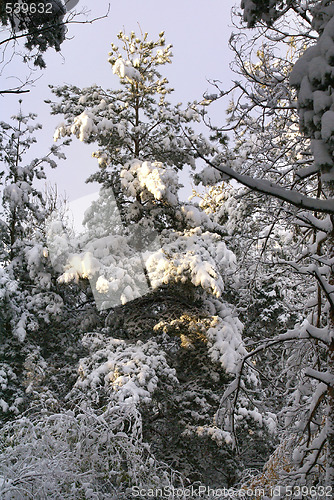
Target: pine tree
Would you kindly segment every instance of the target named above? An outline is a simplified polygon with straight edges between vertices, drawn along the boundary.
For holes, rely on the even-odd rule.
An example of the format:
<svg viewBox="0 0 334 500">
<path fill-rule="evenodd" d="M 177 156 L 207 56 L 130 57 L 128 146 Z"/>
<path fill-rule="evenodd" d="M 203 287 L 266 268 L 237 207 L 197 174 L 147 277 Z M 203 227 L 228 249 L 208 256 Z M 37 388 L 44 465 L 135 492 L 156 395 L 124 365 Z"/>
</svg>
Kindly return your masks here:
<svg viewBox="0 0 334 500">
<path fill-rule="evenodd" d="M 1 160 L 5 170 L 1 173 L 2 189 L 0 262 L 1 262 L 1 280 L 0 285 L 1 295 L 1 419 L 8 419 L 13 413 L 18 414 L 23 403 L 27 403 L 29 396 L 42 382 L 45 377 L 46 363 L 44 358 L 48 336 L 46 332 L 61 314 L 63 302 L 55 286 L 53 271 L 49 260 L 43 224 L 46 212 L 46 205 L 42 194 L 36 186 L 36 180 L 45 178 L 45 165 L 55 168 L 56 164 L 52 157 L 62 157 L 58 147 L 53 147 L 46 156 L 26 162 L 25 155 L 36 140 L 33 134 L 42 126 L 33 123 L 36 117 L 33 113 L 25 116 L 20 112 L 10 124 L 1 122 Z"/>
<path fill-rule="evenodd" d="M 88 350 L 87 355 L 81 362 L 78 381 L 71 398 L 88 398 L 94 405 L 130 403 L 140 407 L 143 423 L 143 437 L 148 440 L 155 455 L 180 471 L 190 480 L 230 485 L 234 481 L 236 465 L 233 454 L 225 446 L 231 435 L 218 429 L 214 420 L 223 386 L 233 374 L 237 361 L 244 352 L 241 336 L 242 325 L 223 298 L 224 290 L 235 267 L 234 256 L 225 246 L 220 225 L 215 223 L 194 203 L 182 203 L 178 196 L 180 185 L 177 173 L 187 165 L 194 166 L 197 154 L 193 147 L 193 140 L 201 153 L 211 154 L 212 146 L 201 136 L 196 136 L 189 124 L 199 119 L 199 106 L 195 102 L 182 111 L 181 105 L 173 106 L 165 98 L 171 91 L 157 69 L 171 60 L 171 46 L 165 47 L 164 32 L 160 33 L 158 42 L 149 41 L 146 33 L 139 39 L 133 31 L 129 36 L 121 32 L 118 36 L 123 45 L 122 51 L 113 45 L 109 60 L 121 83 L 122 89 L 104 91 L 98 86 L 82 89 L 67 86 L 52 89 L 62 102 L 52 104 L 53 113 L 64 113 L 65 121 L 56 132 L 56 139 L 73 134 L 86 143 L 98 143 L 99 149 L 95 154 L 101 169 L 88 180 L 96 180 L 103 185 L 99 198 L 85 214 L 87 231 L 74 241 L 69 238 L 64 255 L 57 254 L 58 262 L 63 262 L 63 271 L 59 280 L 66 284 L 88 280 L 101 310 L 106 320 L 104 328 L 88 332 L 83 341 Z M 57 237 L 67 240 L 66 234 L 60 231 Z M 50 232 L 54 235 L 58 228 L 51 224 Z"/>
</svg>

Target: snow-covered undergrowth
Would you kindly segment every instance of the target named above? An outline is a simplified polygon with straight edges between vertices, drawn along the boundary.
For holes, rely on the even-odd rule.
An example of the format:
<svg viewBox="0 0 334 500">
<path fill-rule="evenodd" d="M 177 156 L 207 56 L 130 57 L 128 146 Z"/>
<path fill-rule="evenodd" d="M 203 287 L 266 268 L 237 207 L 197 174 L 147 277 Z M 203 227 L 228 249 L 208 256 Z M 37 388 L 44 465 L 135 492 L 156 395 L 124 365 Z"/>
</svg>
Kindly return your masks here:
<svg viewBox="0 0 334 500">
<path fill-rule="evenodd" d="M 146 444 L 141 441 L 141 416 L 132 404 L 110 407 L 95 411 L 85 403 L 74 411 L 21 418 L 4 426 L 0 432 L 0 497 L 5 500 L 14 499 L 55 499 L 64 498 L 68 500 L 81 498 L 90 499 L 105 499 L 116 500 L 130 498 L 132 485 L 140 488 L 171 486 L 176 478 L 172 470 L 155 460 Z"/>
</svg>

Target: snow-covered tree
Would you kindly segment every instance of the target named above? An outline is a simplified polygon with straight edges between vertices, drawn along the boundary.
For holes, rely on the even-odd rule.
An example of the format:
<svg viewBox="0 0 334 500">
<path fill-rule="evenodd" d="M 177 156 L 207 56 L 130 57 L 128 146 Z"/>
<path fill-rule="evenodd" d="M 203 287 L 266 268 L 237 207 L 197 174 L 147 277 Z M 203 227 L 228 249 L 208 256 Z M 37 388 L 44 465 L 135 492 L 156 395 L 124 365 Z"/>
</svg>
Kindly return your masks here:
<svg viewBox="0 0 334 500">
<path fill-rule="evenodd" d="M 223 404 L 227 404 L 231 397 L 234 414 L 229 422 L 235 429 L 240 401 L 248 393 L 242 381 L 242 373 L 251 359 L 256 360 L 259 354 L 265 355 L 274 347 L 280 346 L 284 359 L 284 370 L 278 370 L 276 377 L 284 377 L 288 386 L 284 394 L 285 406 L 280 416 L 284 423 L 280 447 L 270 461 L 259 481 L 267 487 L 279 484 L 313 485 L 318 484 L 332 486 L 334 481 L 333 453 L 333 416 L 334 412 L 333 385 L 333 303 L 331 298 L 332 284 L 332 225 L 333 209 L 331 172 L 333 167 L 331 144 L 331 101 L 332 85 L 330 48 L 333 43 L 332 29 L 332 2 L 245 2 L 243 4 L 245 18 L 250 26 L 259 25 L 250 46 L 251 50 L 257 45 L 250 58 L 236 45 L 237 68 L 243 79 L 236 82 L 234 89 L 239 91 L 229 109 L 230 117 L 228 126 L 215 130 L 218 138 L 228 128 L 236 132 L 236 149 L 228 151 L 224 150 L 212 160 L 207 161 L 210 168 L 201 177 L 219 181 L 221 174 L 234 178 L 252 190 L 270 197 L 266 211 L 274 215 L 264 235 L 267 249 L 275 233 L 274 228 L 282 226 L 292 234 L 285 253 L 273 257 L 283 270 L 289 268 L 304 281 L 291 296 L 303 316 L 292 329 L 271 338 L 263 338 L 244 359 L 239 368 L 239 375 L 223 398 Z M 240 42 L 241 37 L 232 36 L 232 42 Z M 291 47 L 287 57 L 281 57 L 288 52 L 283 47 Z M 297 133 L 298 119 L 302 136 Z"/>
<path fill-rule="evenodd" d="M 53 167 L 57 166 L 52 157 L 62 157 L 58 147 L 52 147 L 50 152 L 44 157 L 26 161 L 24 156 L 36 141 L 34 134 L 41 126 L 34 123 L 36 116 L 32 114 L 25 116 L 20 112 L 10 123 L 1 122 L 0 138 L 1 144 L 0 158 L 3 169 L 1 173 L 1 192 L 2 198 L 0 226 L 1 234 L 0 260 L 1 340 L 0 354 L 1 364 L 1 383 L 0 387 L 1 419 L 9 417 L 11 413 L 18 413 L 20 403 L 43 381 L 46 364 L 41 353 L 47 342 L 47 331 L 60 314 L 63 302 L 56 290 L 53 271 L 49 260 L 43 223 L 46 215 L 46 208 L 43 196 L 36 186 L 36 180 L 45 178 L 45 165 Z"/>
<path fill-rule="evenodd" d="M 157 161 L 176 169 L 180 169 L 187 164 L 194 167 L 194 153 L 190 141 L 186 139 L 183 130 L 187 130 L 190 136 L 194 133 L 187 125 L 200 120 L 199 107 L 195 102 L 182 111 L 181 105 L 172 106 L 165 97 L 173 91 L 168 86 L 168 80 L 162 77 L 159 71 L 160 66 L 170 63 L 172 58 L 171 45 L 165 46 L 164 32 L 161 32 L 157 41 L 147 41 L 147 32 L 139 39 L 133 31 L 128 37 L 121 31 L 118 37 L 123 46 L 121 50 L 113 44 L 109 60 L 114 73 L 120 78 L 121 88 L 117 90 L 104 90 L 96 85 L 82 89 L 72 86 L 53 88 L 53 92 L 61 99 L 61 103 L 52 103 L 52 113 L 62 113 L 67 121 L 58 127 L 54 138 L 75 134 L 82 142 L 97 143 L 99 149 L 93 154 L 98 160 L 101 169 L 88 180 L 112 183 L 116 195 L 118 178 L 117 172 L 119 164 L 123 165 L 127 162 L 136 159 L 143 161 Z M 207 146 L 203 138 L 202 147 Z"/>
<path fill-rule="evenodd" d="M 164 32 L 160 33 L 157 42 L 149 41 L 146 32 L 139 39 L 133 31 L 128 37 L 122 32 L 117 36 L 123 45 L 122 51 L 113 44 L 109 61 L 121 84 L 121 89 L 105 91 L 96 85 L 85 89 L 67 86 L 52 89 L 62 102 L 52 104 L 53 113 L 63 113 L 65 120 L 57 129 L 55 139 L 75 135 L 84 142 L 97 143 L 99 150 L 95 152 L 100 168 L 89 180 L 96 180 L 103 185 L 99 198 L 85 214 L 87 231 L 72 240 L 55 221 L 51 221 L 49 246 L 53 248 L 60 274 L 59 280 L 64 283 L 88 281 L 106 322 L 103 329 L 89 330 L 83 341 L 88 353 L 81 361 L 78 381 L 71 394 L 71 399 L 87 397 L 96 405 L 128 403 L 139 405 L 143 420 L 143 433 L 157 457 L 163 459 L 186 475 L 189 479 L 219 484 L 232 484 L 238 468 L 233 455 L 225 446 L 231 434 L 219 430 L 214 420 L 225 382 L 234 375 L 236 364 L 245 353 L 241 337 L 242 325 L 224 298 L 225 289 L 234 281 L 235 257 L 222 240 L 223 231 L 220 225 L 214 222 L 195 203 L 183 203 L 178 196 L 180 185 L 177 173 L 187 165 L 194 166 L 198 155 L 193 146 L 194 141 L 200 154 L 211 155 L 212 147 L 202 136 L 195 136 L 190 123 L 199 120 L 199 105 L 190 103 L 184 111 L 180 105 L 172 106 L 166 99 L 171 90 L 159 71 L 161 65 L 171 62 L 171 46 L 165 47 Z M 250 371 L 250 384 L 255 382 L 255 375 Z"/>
</svg>

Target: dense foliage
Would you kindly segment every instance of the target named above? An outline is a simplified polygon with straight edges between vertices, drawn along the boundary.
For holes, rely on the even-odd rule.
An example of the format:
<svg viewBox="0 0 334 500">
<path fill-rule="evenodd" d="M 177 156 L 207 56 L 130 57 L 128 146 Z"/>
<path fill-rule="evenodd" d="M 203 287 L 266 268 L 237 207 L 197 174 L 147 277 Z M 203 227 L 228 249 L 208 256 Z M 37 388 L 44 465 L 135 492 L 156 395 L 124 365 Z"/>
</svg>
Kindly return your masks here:
<svg viewBox="0 0 334 500">
<path fill-rule="evenodd" d="M 243 0 L 230 43 L 235 55 L 233 68 L 238 78 L 227 92 L 214 81 L 214 90 L 200 102 L 174 106 L 167 99 L 172 90 L 161 73 L 172 60 L 172 45 L 166 45 L 163 31 L 155 42 L 143 34 L 120 32 L 108 58 L 116 79 L 115 88 L 65 86 L 53 87 L 52 113 L 61 115 L 63 120 L 55 132 L 55 140 L 78 140 L 93 145 L 99 168 L 88 180 L 100 183 L 99 196 L 85 213 L 83 232 L 70 226 L 63 208 L 40 192 L 37 180 L 45 178 L 45 165 L 56 167 L 52 156 L 63 157 L 57 145 L 44 157 L 25 163 L 25 154 L 35 141 L 35 116 L 19 114 L 0 128 L 1 189 L 0 324 L 3 341 L 0 350 L 0 491 L 4 498 L 130 498 L 135 488 L 199 486 L 261 488 L 269 499 L 275 489 L 302 485 L 310 491 L 334 483 L 333 284 L 333 63 L 334 31 L 332 3 L 327 1 L 299 2 Z M 230 95 L 227 123 L 214 125 L 208 118 L 211 103 Z M 181 177 L 190 166 L 195 183 L 202 185 L 187 202 L 180 199 Z M 201 120 L 209 126 L 210 139 L 194 131 Z M 252 36 L 243 37 L 245 20 Z"/>
</svg>

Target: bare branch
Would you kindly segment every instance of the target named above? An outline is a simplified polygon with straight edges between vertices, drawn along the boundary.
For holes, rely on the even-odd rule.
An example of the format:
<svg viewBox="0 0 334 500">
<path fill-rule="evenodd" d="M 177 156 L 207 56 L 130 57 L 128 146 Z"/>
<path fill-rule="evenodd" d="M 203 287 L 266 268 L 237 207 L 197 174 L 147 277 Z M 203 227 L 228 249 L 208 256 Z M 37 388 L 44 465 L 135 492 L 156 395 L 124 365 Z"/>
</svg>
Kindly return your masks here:
<svg viewBox="0 0 334 500">
<path fill-rule="evenodd" d="M 5 94 L 17 94 L 26 93 L 30 92 L 30 89 L 22 90 L 23 89 L 19 89 L 15 88 L 17 89 L 0 90 L 0 95 Z"/>
</svg>

